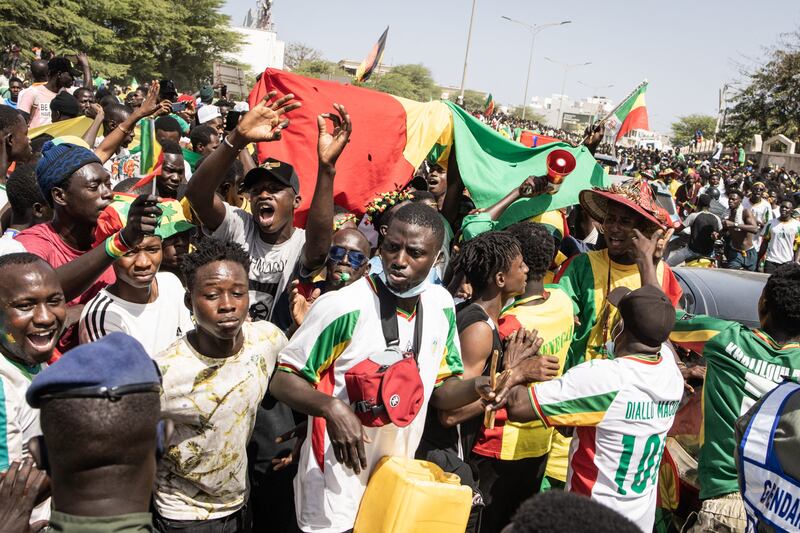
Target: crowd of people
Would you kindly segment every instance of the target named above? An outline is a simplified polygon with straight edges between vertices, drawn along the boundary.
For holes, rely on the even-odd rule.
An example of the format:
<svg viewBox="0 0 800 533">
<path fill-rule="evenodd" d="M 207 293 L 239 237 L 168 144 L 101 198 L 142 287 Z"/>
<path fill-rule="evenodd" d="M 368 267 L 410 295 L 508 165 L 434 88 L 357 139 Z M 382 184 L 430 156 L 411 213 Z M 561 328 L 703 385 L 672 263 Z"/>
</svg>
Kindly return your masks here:
<svg viewBox="0 0 800 533">
<path fill-rule="evenodd" d="M 776 420 L 792 424 L 788 411 L 800 371 L 800 283 L 797 173 L 759 168 L 739 154 L 695 160 L 677 152 L 623 148 L 616 159 L 600 158 L 613 179 L 611 187 L 582 190 L 578 204 L 499 227 L 500 216 L 514 201 L 551 193 L 547 176 L 529 176 L 491 208 L 474 209 L 452 152 L 446 167 L 426 161 L 400 190 L 382 191 L 357 214 L 333 203 L 338 160 L 358 126 L 341 104 L 318 116 L 317 176 L 299 176 L 290 161 L 255 158 L 253 145 L 278 141 L 301 103 L 292 94 L 271 94 L 253 106 L 226 100 L 216 87 L 180 88 L 165 78 L 120 94 L 91 84 L 89 57 L 79 55 L 80 71 L 64 56 L 31 62 L 30 71 L 8 77 L 8 94 L 0 108 L 0 224 L 0 472 L 0 529 L 7 531 L 148 531 L 345 533 L 354 529 L 370 478 L 385 456 L 422 460 L 457 476 L 472 494 L 465 530 L 484 533 L 550 531 L 647 532 L 684 526 L 663 513 L 659 491 L 670 431 L 680 408 L 696 393 L 704 403 L 698 471 L 701 504 L 685 526 L 687 531 L 744 531 L 748 523 L 788 524 L 800 516 L 790 487 L 798 442 L 790 434 L 774 447 Z M 670 266 L 705 260 L 712 266 L 768 272 L 760 299 L 740 303 L 758 312 L 759 328 L 681 310 L 682 290 Z M 146 162 L 131 143 L 149 123 L 163 155 L 155 171 L 144 177 Z M 80 136 L 30 135 L 33 129 L 84 115 L 88 129 Z M 295 226 L 301 180 L 315 180 L 305 227 Z M 569 140 L 596 154 L 603 138 L 603 124 Z"/>
</svg>

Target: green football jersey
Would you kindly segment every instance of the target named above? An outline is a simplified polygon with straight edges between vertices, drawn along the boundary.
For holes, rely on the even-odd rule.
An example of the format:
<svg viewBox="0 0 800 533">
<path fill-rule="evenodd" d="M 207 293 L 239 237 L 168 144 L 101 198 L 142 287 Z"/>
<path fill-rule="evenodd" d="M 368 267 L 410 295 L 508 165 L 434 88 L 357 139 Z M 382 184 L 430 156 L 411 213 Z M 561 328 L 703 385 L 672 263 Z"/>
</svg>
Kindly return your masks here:
<svg viewBox="0 0 800 533">
<path fill-rule="evenodd" d="M 737 470 L 734 459 L 734 424 L 756 401 L 782 381 L 784 376 L 796 378 L 800 377 L 800 343 L 778 344 L 760 329 L 752 330 L 736 322 L 722 320 L 702 315 L 693 315 L 677 310 L 676 325 L 669 339 L 674 343 L 704 356 L 707 363 L 707 373 L 703 390 L 703 422 L 700 438 L 701 445 L 698 472 L 701 486 L 700 499 L 712 498 L 738 491 Z"/>
</svg>

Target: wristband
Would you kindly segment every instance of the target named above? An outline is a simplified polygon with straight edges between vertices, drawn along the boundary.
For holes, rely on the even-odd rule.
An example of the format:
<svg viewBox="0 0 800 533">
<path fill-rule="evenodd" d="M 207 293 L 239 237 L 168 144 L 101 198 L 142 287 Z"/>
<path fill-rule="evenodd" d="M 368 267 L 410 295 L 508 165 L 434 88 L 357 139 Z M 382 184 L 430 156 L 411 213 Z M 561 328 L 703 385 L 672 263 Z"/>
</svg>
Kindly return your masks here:
<svg viewBox="0 0 800 533">
<path fill-rule="evenodd" d="M 130 249 L 122 238 L 121 231 L 110 236 L 106 239 L 104 244 L 106 253 L 113 259 L 117 259 L 125 255 Z"/>
<path fill-rule="evenodd" d="M 126 130 L 122 125 L 118 125 L 117 128 L 118 128 L 122 131 L 127 135 L 131 133 L 131 130 Z"/>
<path fill-rule="evenodd" d="M 228 140 L 227 136 L 225 136 L 223 140 L 223 141 L 226 145 L 232 149 L 236 150 L 236 149 L 232 143 Z"/>
</svg>

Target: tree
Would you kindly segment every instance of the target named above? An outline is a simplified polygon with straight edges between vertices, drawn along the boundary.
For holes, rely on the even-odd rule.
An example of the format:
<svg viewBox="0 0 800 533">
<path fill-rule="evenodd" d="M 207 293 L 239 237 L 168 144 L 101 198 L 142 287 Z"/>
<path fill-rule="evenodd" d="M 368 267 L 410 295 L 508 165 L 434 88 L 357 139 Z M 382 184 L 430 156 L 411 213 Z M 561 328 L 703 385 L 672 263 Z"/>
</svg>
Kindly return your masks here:
<svg viewBox="0 0 800 533">
<path fill-rule="evenodd" d="M 213 61 L 222 59 L 223 53 L 236 51 L 241 41 L 239 35 L 228 28 L 229 17 L 218 12 L 224 0 L 150 0 L 143 2 L 135 0 L 30 0 L 23 2 L 13 0 L 0 0 L 0 34 L 6 43 L 18 44 L 27 55 L 26 59 L 32 59 L 31 49 L 37 47 L 60 54 L 71 54 L 83 50 L 89 54 L 93 71 L 117 83 L 124 83 L 135 77 L 141 81 L 164 77 L 174 79 L 179 89 L 191 90 L 210 79 Z"/>
<path fill-rule="evenodd" d="M 327 80 L 338 77 L 346 77 L 350 75 L 341 68 L 336 63 L 322 59 L 309 59 L 300 62 L 293 71 L 296 74 L 309 77 Z"/>
<path fill-rule="evenodd" d="M 284 64 L 287 69 L 293 71 L 302 63 L 310 61 L 317 61 L 322 60 L 322 55 L 320 51 L 309 46 L 301 42 L 290 42 L 286 47 L 284 58 Z"/>
<path fill-rule="evenodd" d="M 536 113 L 532 107 L 528 106 L 525 113 L 525 120 L 536 122 L 543 124 L 547 120 L 544 116 L 538 113 Z M 523 112 L 523 106 L 514 106 L 510 111 L 510 115 L 515 118 L 521 119 Z"/>
<path fill-rule="evenodd" d="M 749 72 L 744 72 L 747 84 L 731 100 L 732 106 L 728 107 L 723 131 L 727 139 L 738 142 L 747 142 L 755 133 L 767 138 L 781 133 L 795 140 L 800 134 L 800 73 L 800 31 L 784 36 L 780 45 L 766 53 L 767 62 Z"/>
<path fill-rule="evenodd" d="M 381 75 L 374 75 L 364 86 L 394 95 L 422 102 L 426 102 L 440 98 L 440 91 L 435 84 L 429 69 L 420 64 L 397 65 L 388 73 Z"/>
<path fill-rule="evenodd" d="M 672 131 L 672 142 L 678 145 L 689 145 L 694 138 L 697 130 L 703 130 L 704 138 L 711 139 L 713 135 L 716 125 L 716 118 L 710 115 L 694 114 L 679 117 L 677 121 L 672 123 L 671 127 Z"/>
<path fill-rule="evenodd" d="M 482 92 L 466 89 L 464 95 L 464 108 L 470 112 L 478 111 L 482 112 L 485 108 L 485 103 L 487 94 Z M 457 102 L 460 93 L 456 92 L 450 92 L 447 99 L 453 102 Z M 496 101 L 494 105 L 497 105 Z"/>
</svg>

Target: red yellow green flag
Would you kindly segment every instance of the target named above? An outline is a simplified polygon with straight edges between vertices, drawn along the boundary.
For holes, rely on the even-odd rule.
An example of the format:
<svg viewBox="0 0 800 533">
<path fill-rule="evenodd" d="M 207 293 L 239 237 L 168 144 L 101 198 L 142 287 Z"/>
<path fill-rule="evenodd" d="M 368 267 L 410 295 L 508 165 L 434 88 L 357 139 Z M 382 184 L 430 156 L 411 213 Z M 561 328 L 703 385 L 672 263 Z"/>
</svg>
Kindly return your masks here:
<svg viewBox="0 0 800 533">
<path fill-rule="evenodd" d="M 489 93 L 485 101 L 484 106 L 484 116 L 492 116 L 494 112 L 495 108 L 495 104 L 491 93 Z"/>
<path fill-rule="evenodd" d="M 631 131 L 637 129 L 641 129 L 645 130 L 649 129 L 647 110 L 645 100 L 645 94 L 649 84 L 645 81 L 627 98 L 607 120 L 607 127 L 613 131 L 616 141 Z"/>
</svg>

